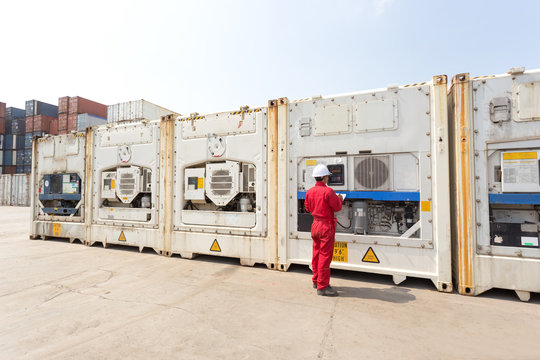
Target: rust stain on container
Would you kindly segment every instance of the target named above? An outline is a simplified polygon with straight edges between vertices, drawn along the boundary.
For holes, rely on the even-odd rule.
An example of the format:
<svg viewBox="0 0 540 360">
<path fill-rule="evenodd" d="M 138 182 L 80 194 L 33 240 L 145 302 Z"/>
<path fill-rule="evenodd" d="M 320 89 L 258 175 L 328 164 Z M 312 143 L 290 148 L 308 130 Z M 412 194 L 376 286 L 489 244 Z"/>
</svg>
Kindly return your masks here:
<svg viewBox="0 0 540 360">
<path fill-rule="evenodd" d="M 457 237 L 458 245 L 459 291 L 462 294 L 473 294 L 472 254 L 471 250 L 473 229 L 471 228 L 473 214 L 471 205 L 472 193 L 471 184 L 470 139 L 470 122 L 469 105 L 470 97 L 469 93 L 470 87 L 468 74 L 456 75 L 457 81 L 457 90 L 455 102 L 459 107 L 459 113 L 456 113 L 457 119 L 456 124 L 459 136 L 459 145 L 460 153 L 456 154 L 458 162 L 460 178 L 459 177 L 457 207 L 458 215 L 458 232 Z"/>
</svg>

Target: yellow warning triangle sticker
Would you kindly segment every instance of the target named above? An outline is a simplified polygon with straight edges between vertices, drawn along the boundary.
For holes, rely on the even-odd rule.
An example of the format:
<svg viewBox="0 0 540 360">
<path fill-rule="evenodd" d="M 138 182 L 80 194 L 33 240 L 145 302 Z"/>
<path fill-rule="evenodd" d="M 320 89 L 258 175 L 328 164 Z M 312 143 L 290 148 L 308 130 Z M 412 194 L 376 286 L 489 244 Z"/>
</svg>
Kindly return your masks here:
<svg viewBox="0 0 540 360">
<path fill-rule="evenodd" d="M 369 247 L 362 260 L 362 262 L 380 263 L 380 262 L 375 253 L 371 247 Z"/>
<path fill-rule="evenodd" d="M 126 238 L 123 232 L 124 231 L 122 231 L 118 239 L 118 241 L 126 241 Z"/>
<path fill-rule="evenodd" d="M 221 252 L 221 249 L 217 241 L 217 239 L 215 239 L 211 246 L 210 251 L 219 252 Z"/>
</svg>

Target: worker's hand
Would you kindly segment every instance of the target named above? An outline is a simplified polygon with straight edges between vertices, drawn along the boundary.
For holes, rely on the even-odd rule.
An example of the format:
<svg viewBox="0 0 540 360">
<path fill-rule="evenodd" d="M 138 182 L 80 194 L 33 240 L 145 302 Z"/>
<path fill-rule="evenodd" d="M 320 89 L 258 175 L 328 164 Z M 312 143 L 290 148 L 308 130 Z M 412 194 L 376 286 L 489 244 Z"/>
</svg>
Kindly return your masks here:
<svg viewBox="0 0 540 360">
<path fill-rule="evenodd" d="M 344 200 L 342 194 L 338 194 L 338 196 L 342 202 Z"/>
</svg>

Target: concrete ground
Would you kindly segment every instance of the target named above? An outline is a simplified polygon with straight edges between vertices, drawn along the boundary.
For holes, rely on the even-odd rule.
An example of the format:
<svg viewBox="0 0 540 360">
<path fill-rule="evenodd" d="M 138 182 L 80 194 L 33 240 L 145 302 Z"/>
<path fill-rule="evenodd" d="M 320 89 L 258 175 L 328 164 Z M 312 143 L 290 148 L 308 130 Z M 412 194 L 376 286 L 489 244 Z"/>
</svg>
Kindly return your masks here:
<svg viewBox="0 0 540 360">
<path fill-rule="evenodd" d="M 476 297 L 439 293 L 428 280 L 409 279 L 400 286 L 394 286 L 390 277 L 342 271 L 333 271 L 332 285 L 342 293 L 338 298 L 319 297 L 311 287 L 310 274 L 308 267 L 294 267 L 287 273 L 271 271 L 262 266 L 242 267 L 236 259 L 201 257 L 194 260 L 158 256 L 152 251 L 139 252 L 133 248 L 117 247 L 104 249 L 99 246 L 89 247 L 65 241 L 28 240 L 30 208 L 0 207 L 0 359 L 319 359 L 536 359 L 540 357 L 540 296 L 534 293 L 529 303 L 521 303 L 513 292 L 498 290 Z"/>
</svg>

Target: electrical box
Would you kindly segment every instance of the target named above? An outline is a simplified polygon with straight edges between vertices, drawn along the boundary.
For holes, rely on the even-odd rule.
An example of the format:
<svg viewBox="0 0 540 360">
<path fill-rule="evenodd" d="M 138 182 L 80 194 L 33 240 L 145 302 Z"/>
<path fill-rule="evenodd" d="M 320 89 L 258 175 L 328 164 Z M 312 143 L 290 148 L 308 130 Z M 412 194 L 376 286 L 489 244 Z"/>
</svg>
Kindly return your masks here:
<svg viewBox="0 0 540 360">
<path fill-rule="evenodd" d="M 184 196 L 185 200 L 200 201 L 205 201 L 205 168 L 189 168 L 185 170 L 185 174 L 184 183 L 185 187 L 184 192 Z"/>
<path fill-rule="evenodd" d="M 502 191 L 505 192 L 515 193 L 526 192 L 540 192 L 540 173 L 539 154 L 540 150 L 530 150 L 528 151 L 522 151 L 502 152 L 501 165 L 502 163 Z"/>
<path fill-rule="evenodd" d="M 116 199 L 116 172 L 103 172 L 102 175 L 102 193 L 101 195 L 103 199 Z"/>
</svg>

